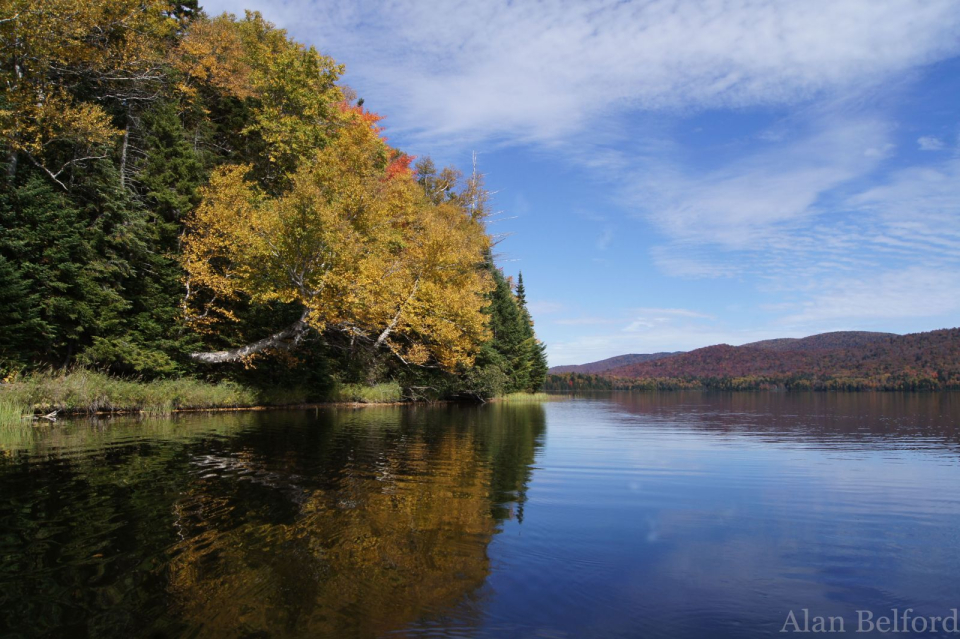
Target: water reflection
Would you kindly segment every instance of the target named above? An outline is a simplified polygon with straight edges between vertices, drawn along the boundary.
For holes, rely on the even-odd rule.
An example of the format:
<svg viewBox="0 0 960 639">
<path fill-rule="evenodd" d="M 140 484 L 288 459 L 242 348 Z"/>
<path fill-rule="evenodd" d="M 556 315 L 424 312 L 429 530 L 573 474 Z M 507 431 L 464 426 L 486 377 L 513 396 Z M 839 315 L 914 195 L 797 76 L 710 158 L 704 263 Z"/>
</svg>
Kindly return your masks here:
<svg viewBox="0 0 960 639">
<path fill-rule="evenodd" d="M 719 435 L 738 435 L 761 438 L 771 442 L 781 441 L 793 445 L 800 443 L 820 443 L 832 448 L 886 443 L 895 447 L 906 446 L 960 450 L 955 447 L 960 441 L 960 393 L 786 393 L 764 392 L 709 393 L 703 392 L 644 393 L 615 392 L 584 397 L 631 418 L 623 420 L 624 425 L 641 423 L 650 426 L 693 428 Z"/>
<path fill-rule="evenodd" d="M 960 604 L 960 394 L 619 393 L 537 405 L 450 406 L 212 415 L 128 425 L 116 422 L 59 426 L 17 434 L 0 432 L 0 636 L 371 637 L 375 636 L 568 637 L 738 637 L 777 634 L 791 609 L 854 620 L 857 609 L 887 615 L 892 607 L 940 616 Z"/>
<path fill-rule="evenodd" d="M 491 571 L 486 549 L 502 520 L 520 516 L 532 464 L 546 426 L 540 405 L 485 407 L 386 408 L 196 417 L 142 429 L 115 424 L 100 427 L 78 426 L 3 444 L 0 561 L 0 602 L 5 630 L 36 636 L 52 630 L 74 636 L 114 636 L 136 634 L 211 636 L 374 636 L 441 613 L 475 592 Z"/>
<path fill-rule="evenodd" d="M 960 486 L 960 404 L 958 395 L 637 393 L 596 395 L 548 407 L 549 439 L 530 489 L 528 524 L 511 545 L 501 543 L 516 533 L 509 525 L 497 541 L 499 558 L 509 569 L 492 573 L 486 585 L 499 595 L 486 604 L 487 623 L 480 635 L 522 637 L 564 633 L 573 637 L 740 637 L 778 634 L 789 610 L 811 609 L 812 614 L 844 617 L 854 633 L 858 609 L 889 615 L 892 608 L 913 608 L 915 614 L 943 615 L 958 606 Z M 522 612 L 512 602 L 532 599 L 538 603 Z"/>
</svg>

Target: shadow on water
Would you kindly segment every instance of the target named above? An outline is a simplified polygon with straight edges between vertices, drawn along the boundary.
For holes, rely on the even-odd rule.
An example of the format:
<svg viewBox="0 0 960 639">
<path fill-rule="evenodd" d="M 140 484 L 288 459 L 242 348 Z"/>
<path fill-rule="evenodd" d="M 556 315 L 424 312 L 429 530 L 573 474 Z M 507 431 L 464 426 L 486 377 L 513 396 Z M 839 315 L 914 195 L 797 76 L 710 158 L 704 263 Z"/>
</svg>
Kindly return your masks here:
<svg viewBox="0 0 960 639">
<path fill-rule="evenodd" d="M 521 520 L 533 463 L 545 435 L 545 415 L 541 405 L 492 405 L 484 407 L 402 407 L 221 414 L 142 422 L 82 422 L 0 436 L 0 632 L 14 636 L 347 636 L 373 636 L 400 629 L 414 621 L 435 616 L 477 594 L 491 570 L 486 548 L 505 520 Z"/>
</svg>

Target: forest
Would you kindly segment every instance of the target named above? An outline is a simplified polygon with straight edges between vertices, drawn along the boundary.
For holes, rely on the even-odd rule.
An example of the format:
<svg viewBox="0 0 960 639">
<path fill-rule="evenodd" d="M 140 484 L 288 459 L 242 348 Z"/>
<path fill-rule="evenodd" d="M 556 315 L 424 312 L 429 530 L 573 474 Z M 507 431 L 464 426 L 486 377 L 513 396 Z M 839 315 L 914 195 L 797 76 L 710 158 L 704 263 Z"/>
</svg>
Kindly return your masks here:
<svg viewBox="0 0 960 639">
<path fill-rule="evenodd" d="M 630 390 L 699 388 L 722 390 L 876 390 L 903 391 L 960 389 L 960 329 L 955 328 L 905 335 L 847 332 L 818 335 L 798 340 L 772 340 L 739 346 L 718 345 L 603 370 L 599 372 L 572 372 L 550 375 L 546 386 L 547 390 Z"/>
<path fill-rule="evenodd" d="M 254 392 L 243 402 L 296 402 L 364 397 L 364 388 L 387 388 L 388 399 L 484 398 L 541 388 L 547 369 L 544 345 L 536 339 L 521 275 L 515 283 L 495 265 L 495 243 L 486 227 L 491 205 L 481 172 L 438 167 L 428 158 L 414 158 L 387 144 L 379 117 L 343 82 L 344 66 L 293 39 L 257 14 L 207 16 L 194 1 L 138 0 L 0 0 L 3 87 L 0 91 L 0 230 L 0 376 L 8 386 L 40 388 L 39 376 L 82 374 L 87 385 L 185 380 Z"/>
</svg>

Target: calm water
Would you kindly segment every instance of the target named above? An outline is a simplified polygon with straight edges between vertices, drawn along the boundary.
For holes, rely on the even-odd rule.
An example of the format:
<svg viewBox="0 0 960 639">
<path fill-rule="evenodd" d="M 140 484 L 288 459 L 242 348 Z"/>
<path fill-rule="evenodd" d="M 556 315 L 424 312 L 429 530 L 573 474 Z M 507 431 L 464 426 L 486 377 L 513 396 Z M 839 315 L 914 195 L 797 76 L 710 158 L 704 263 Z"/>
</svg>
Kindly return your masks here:
<svg viewBox="0 0 960 639">
<path fill-rule="evenodd" d="M 856 631 L 858 609 L 889 616 L 892 608 L 941 617 L 960 604 L 960 394 L 669 394 L 603 395 L 542 404 L 321 410 L 192 416 L 164 422 L 86 422 L 0 435 L 0 634 L 12 636 L 373 637 L 730 637 L 778 635 L 789 613 L 844 617 L 848 633 Z"/>
</svg>

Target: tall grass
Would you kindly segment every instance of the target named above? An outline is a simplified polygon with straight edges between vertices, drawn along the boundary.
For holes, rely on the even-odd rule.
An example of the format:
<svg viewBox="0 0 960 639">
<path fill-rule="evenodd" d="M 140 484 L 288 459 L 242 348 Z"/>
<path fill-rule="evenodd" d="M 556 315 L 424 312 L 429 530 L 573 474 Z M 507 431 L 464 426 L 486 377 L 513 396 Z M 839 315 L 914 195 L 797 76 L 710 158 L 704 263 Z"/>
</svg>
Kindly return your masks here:
<svg viewBox="0 0 960 639">
<path fill-rule="evenodd" d="M 399 384 L 395 382 L 389 382 L 368 386 L 357 384 L 336 384 L 328 395 L 327 400 L 334 402 L 373 403 L 398 402 L 403 399 L 403 393 Z"/>
<path fill-rule="evenodd" d="M 0 384 L 0 424 L 27 424 L 31 415 L 57 411 L 63 414 L 110 412 L 133 412 L 160 417 L 185 409 L 207 409 L 248 407 L 264 405 L 293 405 L 307 403 L 316 394 L 305 388 L 289 388 L 255 389 L 227 381 L 212 383 L 191 378 L 145 381 L 118 378 L 99 372 L 80 368 L 74 370 L 38 372 L 21 375 L 11 381 Z M 327 396 L 326 401 L 360 403 L 386 403 L 403 401 L 403 391 L 396 381 L 369 386 L 354 384 L 337 384 Z"/>
<path fill-rule="evenodd" d="M 522 392 L 514 392 L 506 395 L 499 399 L 502 401 L 511 403 L 534 402 L 553 401 L 561 398 L 560 396 L 541 392 L 534 393 Z"/>
<path fill-rule="evenodd" d="M 27 374 L 11 382 L 0 384 L 0 415 L 12 420 L 17 411 L 28 414 L 58 411 L 66 413 L 93 413 L 103 411 L 125 411 L 142 412 L 154 415 L 165 415 L 179 409 L 201 409 L 252 406 L 257 404 L 259 399 L 257 392 L 232 382 L 211 383 L 189 378 L 144 382 L 113 377 L 102 373 L 83 369 L 65 371 Z"/>
<path fill-rule="evenodd" d="M 29 416 L 30 411 L 28 406 L 19 402 L 0 393 L 0 427 L 17 426 L 25 422 L 25 418 Z"/>
</svg>

